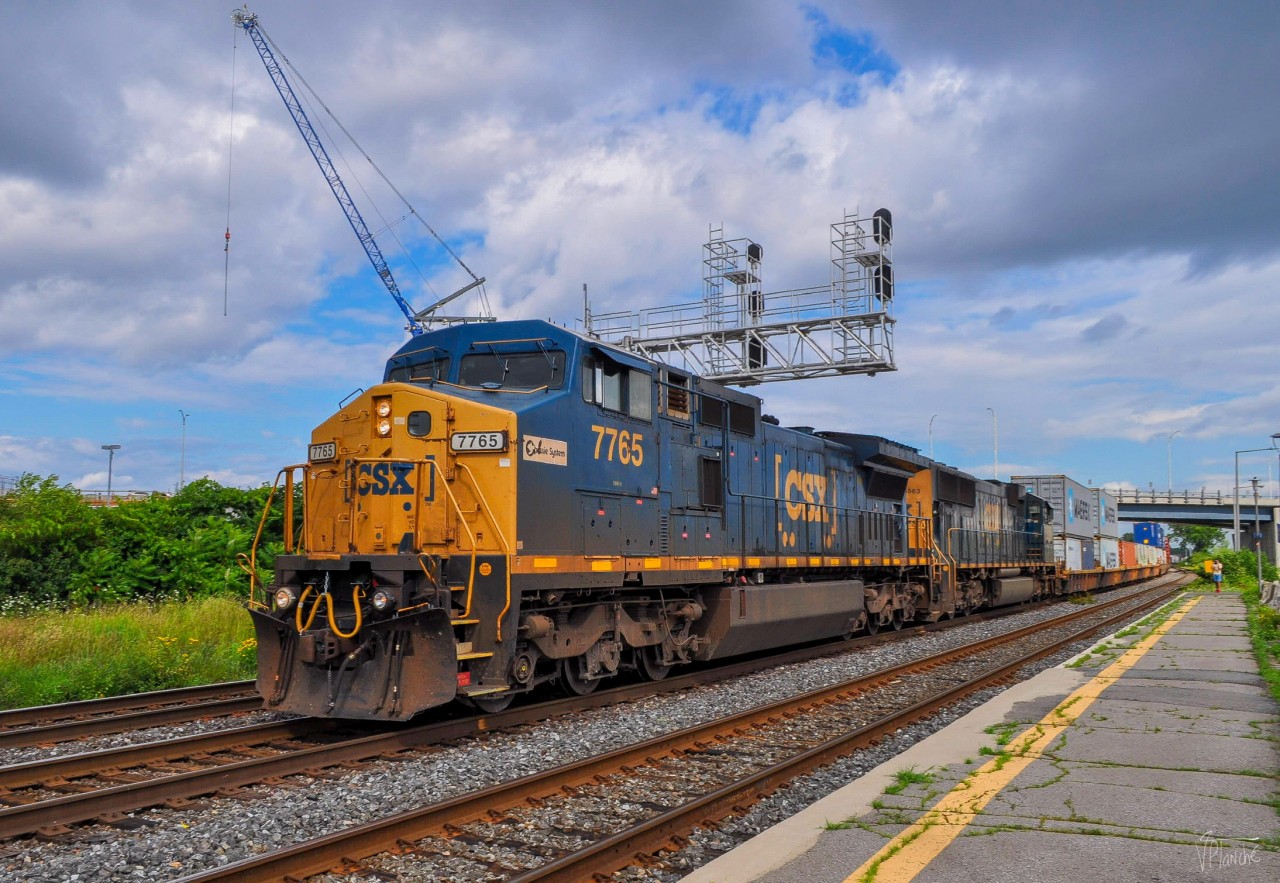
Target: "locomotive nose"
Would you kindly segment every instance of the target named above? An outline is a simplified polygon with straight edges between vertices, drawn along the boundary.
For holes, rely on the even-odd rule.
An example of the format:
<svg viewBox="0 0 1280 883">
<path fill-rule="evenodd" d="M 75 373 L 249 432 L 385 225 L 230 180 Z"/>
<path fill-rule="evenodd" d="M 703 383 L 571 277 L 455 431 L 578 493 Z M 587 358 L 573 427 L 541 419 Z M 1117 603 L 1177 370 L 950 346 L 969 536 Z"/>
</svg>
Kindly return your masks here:
<svg viewBox="0 0 1280 883">
<path fill-rule="evenodd" d="M 448 611 L 437 608 L 425 608 L 397 618 L 364 623 L 357 637 L 342 637 L 329 628 L 298 632 L 292 623 L 285 623 L 263 611 L 251 610 L 259 651 L 258 689 L 268 708 L 310 716 L 384 720 L 406 720 L 421 710 L 451 701 L 455 696 L 457 663 L 453 630 Z"/>
</svg>

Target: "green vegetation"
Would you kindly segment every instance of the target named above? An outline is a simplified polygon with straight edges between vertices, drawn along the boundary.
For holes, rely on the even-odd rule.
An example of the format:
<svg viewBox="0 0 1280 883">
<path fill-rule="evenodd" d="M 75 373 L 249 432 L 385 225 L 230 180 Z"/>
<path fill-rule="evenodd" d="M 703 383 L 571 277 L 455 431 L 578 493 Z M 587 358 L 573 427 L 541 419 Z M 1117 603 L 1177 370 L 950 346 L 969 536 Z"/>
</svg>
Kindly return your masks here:
<svg viewBox="0 0 1280 883">
<path fill-rule="evenodd" d="M 0 707 L 21 707 L 248 678 L 255 674 L 256 650 L 250 620 L 237 600 L 225 596 L 154 605 L 124 604 L 94 610 L 50 611 L 31 615 L 0 617 Z"/>
<path fill-rule="evenodd" d="M 895 782 L 884 789 L 884 793 L 891 795 L 901 794 L 906 788 L 913 784 L 931 784 L 934 780 L 934 774 L 918 771 L 914 765 L 898 771 L 894 774 Z"/>
<path fill-rule="evenodd" d="M 1212 579 L 1205 572 L 1204 564 L 1206 560 L 1220 560 L 1223 564 L 1223 589 L 1243 590 L 1252 587 L 1256 590 L 1257 585 L 1258 561 L 1252 550 L 1235 551 L 1220 547 L 1192 555 L 1185 565 L 1199 576 L 1196 582 L 1187 587 L 1191 590 L 1213 591 Z M 1273 581 L 1280 578 L 1276 566 L 1264 557 L 1262 563 L 1262 579 L 1268 581 Z"/>
<path fill-rule="evenodd" d="M 237 555 L 248 553 L 270 490 L 266 486 L 248 491 L 222 486 L 208 479 L 196 480 L 171 497 L 158 494 L 147 500 L 105 508 L 89 507 L 71 485 L 58 486 L 56 476 L 44 478 L 24 473 L 12 494 L 0 497 L 0 615 L 137 600 L 185 599 L 225 594 L 247 597 L 250 577 L 237 564 Z M 281 550 L 282 507 L 277 496 L 258 555 L 259 576 L 268 576 L 275 555 Z"/>
<path fill-rule="evenodd" d="M 1280 612 L 1261 603 L 1259 590 L 1256 585 L 1243 590 L 1242 595 L 1247 607 L 1247 617 L 1250 640 L 1262 675 L 1268 686 L 1272 696 L 1280 703 Z"/>
<path fill-rule="evenodd" d="M 1200 554 L 1219 546 L 1224 542 L 1225 532 L 1218 528 L 1196 525 L 1173 525 L 1170 529 L 1169 537 L 1171 546 L 1176 549 L 1184 549 L 1188 555 Z"/>
<path fill-rule="evenodd" d="M 0 706 L 17 707 L 251 677 L 255 657 L 250 620 L 241 607 L 248 595 L 250 578 L 238 561 L 249 552 L 271 489 L 240 490 L 204 478 L 186 485 L 179 493 L 105 508 L 89 506 L 71 485 L 58 485 L 58 478 L 23 474 L 13 491 L 0 499 Z M 283 505 L 278 493 L 266 522 L 256 561 L 259 580 L 268 584 L 275 557 L 282 549 Z"/>
</svg>

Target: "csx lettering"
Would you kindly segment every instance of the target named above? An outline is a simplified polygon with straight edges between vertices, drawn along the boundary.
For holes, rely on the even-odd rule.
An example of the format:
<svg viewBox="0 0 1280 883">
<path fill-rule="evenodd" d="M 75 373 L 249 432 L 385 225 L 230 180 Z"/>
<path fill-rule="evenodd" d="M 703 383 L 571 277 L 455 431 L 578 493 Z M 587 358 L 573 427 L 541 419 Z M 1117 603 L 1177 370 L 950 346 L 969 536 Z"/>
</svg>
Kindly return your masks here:
<svg viewBox="0 0 1280 883">
<path fill-rule="evenodd" d="M 412 495 L 414 490 L 408 479 L 414 468 L 412 463 L 393 463 L 381 462 L 373 464 L 363 463 L 358 466 L 357 474 L 361 479 L 358 483 L 358 493 L 362 496 L 371 494 L 376 496 L 391 495 Z"/>
<path fill-rule="evenodd" d="M 608 445 L 603 458 L 611 463 L 617 454 L 617 460 L 626 465 L 641 466 L 644 459 L 644 451 L 642 445 L 643 438 L 641 434 L 599 425 L 592 425 L 591 430 L 597 434 L 597 438 L 594 450 L 594 459 L 601 460 L 603 441 L 608 437 Z"/>
<path fill-rule="evenodd" d="M 785 501 L 787 514 L 791 519 L 827 523 L 830 519 L 831 509 L 835 504 L 835 488 L 832 484 L 832 500 L 827 502 L 828 477 L 821 474 L 802 472 L 794 469 L 787 472 L 785 478 L 781 480 L 782 487 L 780 496 Z M 776 467 L 780 465 L 781 459 L 779 456 L 775 462 Z"/>
</svg>

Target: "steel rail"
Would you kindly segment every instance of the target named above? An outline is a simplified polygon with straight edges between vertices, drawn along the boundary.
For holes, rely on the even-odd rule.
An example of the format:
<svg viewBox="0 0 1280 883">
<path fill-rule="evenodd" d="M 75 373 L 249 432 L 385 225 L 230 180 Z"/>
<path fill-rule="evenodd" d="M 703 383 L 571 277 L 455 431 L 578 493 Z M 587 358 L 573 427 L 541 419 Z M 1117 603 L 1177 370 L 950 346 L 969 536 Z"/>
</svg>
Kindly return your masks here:
<svg viewBox="0 0 1280 883">
<path fill-rule="evenodd" d="M 120 814 L 149 806 L 237 789 L 269 779 L 310 772 L 320 768 L 423 749 L 439 743 L 601 707 L 712 682 L 814 656 L 828 655 L 879 641 L 871 636 L 845 642 L 704 670 L 656 682 L 644 682 L 586 696 L 550 701 L 493 714 L 405 726 L 328 745 L 314 746 L 279 755 L 254 758 L 176 774 L 0 808 L 0 840 L 42 830 L 53 833 L 69 825 L 96 819 L 113 819 Z M 48 782 L 65 786 L 65 778 L 103 769 L 117 776 L 119 768 L 216 750 L 215 745 L 244 744 L 246 736 L 261 743 L 260 732 L 282 724 L 265 724 L 167 742 L 151 743 L 0 769 L 0 776 L 11 774 L 15 783 Z M 1057 625 L 1136 598 L 1130 595 L 1064 615 L 1048 622 Z M 999 644 L 1048 627 L 1037 623 L 989 640 Z M 962 649 L 943 652 L 908 665 L 944 664 Z M 881 677 L 895 677 L 906 667 L 898 666 L 850 683 L 863 685 Z M 892 637 L 904 638 L 918 629 L 893 633 Z M 291 723 L 306 730 L 309 722 L 299 719 Z"/>
<path fill-rule="evenodd" d="M 230 693 L 243 693 L 254 689 L 254 680 L 243 680 L 94 699 L 12 709 L 0 711 L 0 731 L 73 718 L 152 708 L 159 706 L 204 701 L 225 696 Z"/>
<path fill-rule="evenodd" d="M 1095 606 L 1056 619 L 862 676 L 856 679 L 661 736 L 598 756 L 530 775 L 460 797 L 357 826 L 292 846 L 182 878 L 179 883 L 208 883 L 227 880 L 246 882 L 304 878 L 442 831 L 445 825 L 454 827 L 491 816 L 495 810 L 547 795 L 615 773 L 622 767 L 648 764 L 660 756 L 696 749 L 717 737 L 769 717 L 793 714 L 800 708 L 828 703 L 888 682 L 909 672 L 938 667 L 963 656 L 970 656 L 1103 610 Z M 956 698 L 1009 675 L 1030 662 L 1113 623 L 1130 619 L 1137 613 L 1131 607 L 1022 658 L 854 732 L 870 741 Z M 559 873 L 563 863 L 565 879 L 579 880 L 602 869 L 599 863 L 605 853 L 632 856 L 640 847 L 619 835 L 604 839 L 584 853 L 581 861 L 595 861 L 589 872 L 567 856 L 548 865 L 549 872 Z M 816 767 L 823 759 L 856 749 L 850 734 L 798 755 Z M 651 837 L 656 829 L 666 839 L 691 816 L 675 819 L 670 812 L 632 830 L 644 829 L 637 837 Z M 770 790 L 797 773 L 783 773 L 786 762 L 748 778 Z M 731 785 L 702 800 L 733 809 L 747 791 L 739 788 L 729 797 Z M 1162 586 L 1151 589 L 1139 604 L 1144 610 L 1172 596 L 1179 588 Z M 690 811 L 699 821 L 707 817 L 702 804 Z M 1131 596 L 1105 603 L 1110 606 L 1136 599 Z"/>
<path fill-rule="evenodd" d="M 1058 652 L 1061 648 L 1129 618 L 1133 611 L 1124 611 L 1034 651 L 877 720 L 754 773 L 689 802 L 530 871 L 511 878 L 506 883 L 552 883 L 582 880 L 585 875 L 605 873 L 629 866 L 638 854 L 651 854 L 672 845 L 674 840 L 710 819 L 720 819 L 741 811 L 789 782 L 854 751 L 871 746 L 902 727 L 920 721 L 972 693 L 1006 681 L 1029 663 Z M 1154 607 L 1177 592 L 1176 587 L 1150 603 Z"/>
<path fill-rule="evenodd" d="M 150 710 L 77 720 L 0 732 L 0 749 L 15 748 L 73 740 L 87 736 L 110 734 L 196 720 L 201 718 L 224 716 L 251 711 L 261 710 L 262 698 L 255 694 L 245 697 L 172 706 Z"/>
</svg>

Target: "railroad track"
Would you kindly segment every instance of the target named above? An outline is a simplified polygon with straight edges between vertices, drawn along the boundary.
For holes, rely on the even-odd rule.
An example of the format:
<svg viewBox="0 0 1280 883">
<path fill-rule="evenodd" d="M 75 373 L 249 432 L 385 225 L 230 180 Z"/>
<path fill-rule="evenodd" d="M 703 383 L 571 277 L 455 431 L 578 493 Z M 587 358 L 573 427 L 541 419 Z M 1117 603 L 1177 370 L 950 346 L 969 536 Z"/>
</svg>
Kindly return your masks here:
<svg viewBox="0 0 1280 883">
<path fill-rule="evenodd" d="M 224 683 L 0 711 L 0 750 L 30 747 L 225 716 L 264 709 L 253 680 Z M 726 678 L 763 667 L 793 663 L 888 641 L 927 631 L 937 631 L 1016 614 L 1057 603 L 1062 599 L 1048 599 L 1027 604 L 982 611 L 967 617 L 833 643 L 755 657 L 749 661 L 718 668 Z M 704 671 L 671 679 L 669 683 L 687 686 L 708 681 Z"/>
<path fill-rule="evenodd" d="M 1177 581 L 1165 581 L 1142 594 L 1096 604 L 1063 617 L 744 712 L 459 797 L 184 878 L 183 883 L 296 879 L 333 869 L 378 874 L 394 873 L 357 862 L 382 853 L 379 863 L 398 863 L 402 877 L 419 880 L 448 876 L 447 862 L 480 861 L 493 873 L 518 881 L 582 879 L 634 863 L 635 855 L 655 852 L 698 825 L 733 814 L 799 775 L 867 745 L 978 690 L 1007 680 L 1026 664 L 1137 615 L 1138 610 L 1159 604 L 1178 591 Z M 495 729 L 520 710 L 486 718 Z M 548 831 L 556 836 L 535 835 L 529 845 L 519 845 L 523 835 Z M 466 859 L 466 851 L 481 846 L 479 859 Z M 1035 636 L 1054 631 L 1052 639 Z"/>
<path fill-rule="evenodd" d="M 895 633 L 808 648 L 689 673 L 660 682 L 634 684 L 594 694 L 521 707 L 495 715 L 474 715 L 451 720 L 404 725 L 363 725 L 313 719 L 292 719 L 222 730 L 160 742 L 153 742 L 22 763 L 0 768 L 0 840 L 32 833 L 53 836 L 66 832 L 70 825 L 94 821 L 116 823 L 130 812 L 161 804 L 178 809 L 205 795 L 234 796 L 252 786 L 326 768 L 398 756 L 460 738 L 604 706 L 735 677 L 771 667 L 834 654 L 928 630 L 938 630 L 975 621 L 973 617 Z M 201 690 L 146 694 L 114 700 L 126 712 L 159 698 L 170 704 L 177 698 L 199 699 Z M 159 708 L 192 719 L 200 705 Z M 135 712 L 109 720 L 133 720 Z M 237 688 L 252 682 L 216 686 Z M 1029 607 L 1002 608 L 1016 613 Z"/>
<path fill-rule="evenodd" d="M 0 711 L 0 750 L 60 742 L 92 736 L 111 734 L 255 710 L 261 708 L 261 699 L 256 692 L 253 680 L 232 682 L 27 708 Z"/>
</svg>

